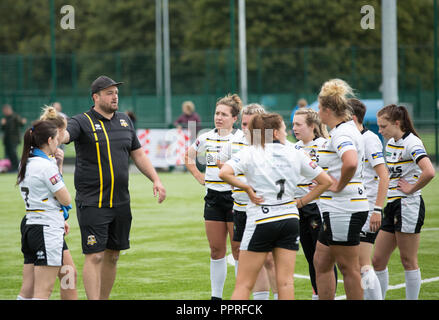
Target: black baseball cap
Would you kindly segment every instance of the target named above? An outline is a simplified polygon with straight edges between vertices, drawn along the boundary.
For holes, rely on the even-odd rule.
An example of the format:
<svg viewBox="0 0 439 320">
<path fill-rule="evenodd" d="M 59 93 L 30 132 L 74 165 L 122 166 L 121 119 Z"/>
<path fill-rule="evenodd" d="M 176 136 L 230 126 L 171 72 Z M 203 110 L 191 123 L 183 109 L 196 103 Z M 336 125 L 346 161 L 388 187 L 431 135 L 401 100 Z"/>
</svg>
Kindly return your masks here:
<svg viewBox="0 0 439 320">
<path fill-rule="evenodd" d="M 98 92 L 111 86 L 117 86 L 123 84 L 123 82 L 116 82 L 110 78 L 106 76 L 102 75 L 103 76 L 99 76 L 96 80 L 95 79 L 91 85 L 91 95 Z"/>
</svg>

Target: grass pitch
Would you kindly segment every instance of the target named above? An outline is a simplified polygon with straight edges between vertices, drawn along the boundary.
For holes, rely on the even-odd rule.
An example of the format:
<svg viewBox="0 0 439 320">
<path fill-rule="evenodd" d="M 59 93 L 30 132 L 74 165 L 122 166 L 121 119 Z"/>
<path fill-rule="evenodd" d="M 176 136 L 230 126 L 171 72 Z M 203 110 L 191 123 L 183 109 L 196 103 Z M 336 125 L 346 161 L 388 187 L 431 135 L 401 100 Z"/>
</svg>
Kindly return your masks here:
<svg viewBox="0 0 439 320">
<path fill-rule="evenodd" d="M 167 190 L 167 199 L 160 206 L 153 196 L 151 182 L 143 175 L 134 173 L 130 175 L 130 188 L 133 219 L 131 233 L 131 248 L 121 253 L 116 281 L 110 299 L 132 300 L 137 299 L 153 300 L 210 299 L 210 252 L 204 228 L 203 207 L 204 187 L 198 184 L 189 173 L 174 172 L 176 173 L 161 173 L 160 176 Z M 19 224 L 24 214 L 24 203 L 15 184 L 15 174 L 1 174 L 0 182 L 0 299 L 15 299 L 21 286 L 23 258 L 21 252 Z M 421 233 L 421 241 L 418 255 L 422 278 L 430 281 L 421 285 L 420 299 L 439 299 L 439 272 L 436 261 L 439 257 L 437 246 L 439 235 L 439 201 L 438 197 L 439 179 L 435 178 L 423 191 L 427 212 L 424 226 Z M 70 212 L 71 231 L 66 240 L 73 257 L 78 273 L 77 287 L 79 300 L 86 298 L 82 280 L 82 270 L 84 258 L 81 250 L 80 235 L 75 207 Z M 395 286 L 404 283 L 404 271 L 400 262 L 398 249 L 389 262 L 390 285 Z M 312 291 L 309 279 L 295 278 L 296 299 L 310 300 Z M 233 291 L 235 282 L 234 267 L 229 264 L 223 299 L 229 299 Z M 301 249 L 297 255 L 296 274 L 308 275 L 308 265 Z M 405 289 L 404 287 L 387 291 L 387 299 L 405 299 Z M 71 193 L 74 197 L 73 174 L 66 173 L 64 178 Z M 59 282 L 56 282 L 51 300 L 59 299 Z M 344 296 L 343 283 L 338 283 L 337 296 Z"/>
</svg>

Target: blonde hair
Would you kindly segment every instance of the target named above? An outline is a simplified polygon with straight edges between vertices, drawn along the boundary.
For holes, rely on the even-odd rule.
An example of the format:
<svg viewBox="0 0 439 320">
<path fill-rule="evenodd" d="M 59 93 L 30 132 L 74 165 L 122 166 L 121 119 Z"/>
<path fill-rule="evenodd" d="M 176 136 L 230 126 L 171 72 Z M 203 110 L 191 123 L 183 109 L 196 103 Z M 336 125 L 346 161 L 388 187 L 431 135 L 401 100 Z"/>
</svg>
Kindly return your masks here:
<svg viewBox="0 0 439 320">
<path fill-rule="evenodd" d="M 232 94 L 228 94 L 224 97 L 217 100 L 216 106 L 221 105 L 225 105 L 231 107 L 231 112 L 232 116 L 238 116 L 243 106 L 242 102 L 239 96 L 236 94 L 230 95 Z"/>
<path fill-rule="evenodd" d="M 309 127 L 314 126 L 314 128 L 313 132 L 315 137 L 318 138 L 318 137 L 329 138 L 329 135 L 326 127 L 327 126 L 322 123 L 320 118 L 318 112 L 312 109 L 308 108 L 299 108 L 295 113 L 295 115 L 304 115 L 305 117 L 305 121 L 306 123 Z"/>
<path fill-rule="evenodd" d="M 321 107 L 329 109 L 333 111 L 336 117 L 341 117 L 345 121 L 352 119 L 352 108 L 349 106 L 347 97 L 350 96 L 355 97 L 353 90 L 344 80 L 338 79 L 332 79 L 324 83 L 319 94 L 318 99 Z"/>
<path fill-rule="evenodd" d="M 194 112 L 195 110 L 195 106 L 193 102 L 191 101 L 184 101 L 182 105 L 182 109 L 186 109 L 186 107 L 189 111 Z"/>
<path fill-rule="evenodd" d="M 261 105 L 256 103 L 252 103 L 247 105 L 242 109 L 242 115 L 247 115 L 262 114 L 266 113 L 265 108 Z"/>
<path fill-rule="evenodd" d="M 58 113 L 54 107 L 45 105 L 44 109 L 43 107 L 42 109 L 42 113 L 40 117 L 40 120 L 49 121 L 53 122 L 57 127 L 58 128 L 63 129 L 67 127 L 67 123 L 65 117 Z"/>
</svg>

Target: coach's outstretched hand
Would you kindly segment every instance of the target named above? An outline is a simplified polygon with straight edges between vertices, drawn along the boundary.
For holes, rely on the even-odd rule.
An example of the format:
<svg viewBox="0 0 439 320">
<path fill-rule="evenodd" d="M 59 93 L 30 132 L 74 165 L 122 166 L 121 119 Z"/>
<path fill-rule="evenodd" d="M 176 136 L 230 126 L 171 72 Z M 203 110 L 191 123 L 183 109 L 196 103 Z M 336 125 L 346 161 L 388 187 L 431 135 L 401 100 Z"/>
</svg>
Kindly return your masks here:
<svg viewBox="0 0 439 320">
<path fill-rule="evenodd" d="M 154 197 L 157 197 L 157 192 L 158 194 L 158 203 L 162 203 L 165 200 L 166 196 L 166 191 L 164 187 L 161 182 L 162 181 L 155 181 L 153 185 L 153 189 Z"/>
</svg>

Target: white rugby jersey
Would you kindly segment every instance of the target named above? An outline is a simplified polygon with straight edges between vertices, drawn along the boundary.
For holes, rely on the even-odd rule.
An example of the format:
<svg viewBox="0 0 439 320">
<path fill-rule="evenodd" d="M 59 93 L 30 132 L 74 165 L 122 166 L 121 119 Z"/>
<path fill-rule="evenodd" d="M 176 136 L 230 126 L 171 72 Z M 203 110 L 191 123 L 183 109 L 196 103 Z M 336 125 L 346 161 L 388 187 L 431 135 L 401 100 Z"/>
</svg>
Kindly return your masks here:
<svg viewBox="0 0 439 320">
<path fill-rule="evenodd" d="M 374 167 L 380 164 L 385 164 L 385 161 L 383 153 L 383 146 L 378 136 L 374 133 L 368 129 L 364 129 L 361 133 L 362 133 L 364 141 L 365 149 L 364 167 L 363 176 L 363 181 L 366 191 L 369 202 L 375 204 L 376 199 L 378 190 L 379 178 L 376 174 Z"/>
<path fill-rule="evenodd" d="M 393 137 L 389 140 L 386 146 L 386 159 L 389 170 L 390 176 L 388 196 L 388 201 L 390 202 L 394 200 L 407 197 L 407 194 L 401 191 L 397 190 L 398 180 L 401 178 L 412 184 L 416 183 L 422 172 L 417 164 L 422 158 L 427 156 L 425 148 L 421 140 L 412 133 L 406 133 L 396 142 Z M 419 190 L 409 196 L 416 196 L 421 194 L 421 190 Z"/>
<path fill-rule="evenodd" d="M 244 148 L 248 147 L 248 142 L 243 131 L 241 131 L 236 133 L 232 139 L 225 145 L 222 148 L 218 155 L 218 159 L 223 163 L 230 159 L 231 159 L 232 155 L 238 152 Z M 237 188 L 232 188 L 232 196 L 234 200 L 234 205 L 233 209 L 240 211 L 246 211 L 246 207 L 249 201 L 249 197 L 245 191 Z M 247 180 L 243 173 L 237 172 L 239 173 L 235 173 L 239 180 L 247 184 Z"/>
<path fill-rule="evenodd" d="M 257 205 L 250 201 L 247 207 L 247 223 L 263 223 L 292 218 L 298 218 L 298 211 L 294 199 L 296 186 L 303 176 L 311 180 L 317 176 L 323 171 L 302 150 L 298 150 L 290 146 L 275 142 L 266 144 L 265 149 L 259 146 L 250 146 L 233 155 L 231 160 L 226 163 L 231 166 L 235 172 L 243 172 L 247 179 L 249 185 L 255 190 L 257 195 L 262 197 L 264 200 L 263 204 Z"/>
<path fill-rule="evenodd" d="M 318 164 L 318 158 L 317 154 L 318 150 L 322 148 L 322 147 L 327 140 L 323 137 L 319 137 L 312 140 L 305 145 L 301 139 L 295 145 L 295 149 L 301 149 L 309 155 L 310 159 Z M 303 178 L 297 185 L 297 193 L 296 197 L 302 197 L 306 195 L 309 191 L 309 187 L 312 183 L 312 181 L 308 179 Z M 318 200 L 314 200 L 309 203 L 314 203 Z"/>
<path fill-rule="evenodd" d="M 363 137 L 353 121 L 343 122 L 338 125 L 329 132 L 330 138 L 323 144 L 322 149 L 319 149 L 317 155 L 319 160 L 318 163 L 329 174 L 339 181 L 341 174 L 342 162 L 341 158 L 344 153 L 349 150 L 353 150 L 357 152 L 358 158 L 358 165 L 355 173 L 351 180 L 342 191 L 336 193 L 329 191 L 325 191 L 320 198 L 320 207 L 322 212 L 327 212 L 350 213 L 364 211 L 369 211 L 368 200 L 365 191 L 362 178 L 364 155 L 364 144 Z"/>
<path fill-rule="evenodd" d="M 191 146 L 199 153 L 205 152 L 206 165 L 205 178 L 205 186 L 210 189 L 223 192 L 224 191 L 231 191 L 231 186 L 219 178 L 219 170 L 217 163 L 218 154 L 225 145 L 235 137 L 235 135 L 240 136 L 242 135 L 242 131 L 238 129 L 234 129 L 228 136 L 220 136 L 217 129 L 214 129 L 199 136 Z"/>
<path fill-rule="evenodd" d="M 65 186 L 64 182 L 54 161 L 37 156 L 28 158 L 25 177 L 19 185 L 20 191 L 26 206 L 26 224 L 41 224 L 56 227 L 64 228 L 64 218 L 60 203 L 55 198 L 54 193 L 58 191 Z"/>
</svg>

